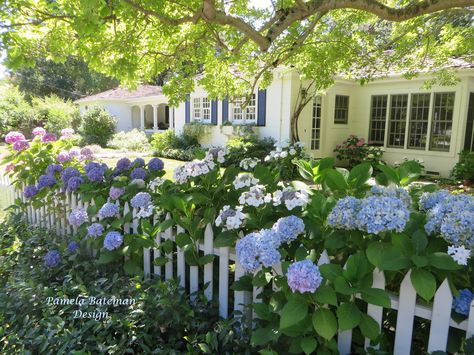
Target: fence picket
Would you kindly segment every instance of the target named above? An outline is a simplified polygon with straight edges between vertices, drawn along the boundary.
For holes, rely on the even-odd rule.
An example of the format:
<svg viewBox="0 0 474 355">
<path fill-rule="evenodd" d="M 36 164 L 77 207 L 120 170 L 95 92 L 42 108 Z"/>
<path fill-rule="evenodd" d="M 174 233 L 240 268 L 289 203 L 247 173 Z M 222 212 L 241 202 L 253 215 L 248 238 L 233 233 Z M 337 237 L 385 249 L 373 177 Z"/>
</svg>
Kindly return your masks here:
<svg viewBox="0 0 474 355">
<path fill-rule="evenodd" d="M 143 259 L 144 271 L 144 275 L 147 279 L 150 275 L 150 267 L 151 269 L 150 262 L 150 248 L 147 247 L 143 249 Z M 149 235 L 143 231 L 143 233 L 148 239 L 149 237 Z"/>
<path fill-rule="evenodd" d="M 213 261 L 204 265 L 204 285 L 208 285 L 207 286 L 204 291 L 205 296 L 208 300 L 212 300 L 213 294 Z M 213 254 L 213 238 L 214 240 L 213 230 L 211 224 L 207 224 L 204 235 L 204 254 L 209 255 Z"/>
<path fill-rule="evenodd" d="M 466 339 L 470 338 L 470 337 L 474 336 L 474 300 L 473 300 L 470 305 L 469 317 L 468 318 L 467 322 Z"/>
<path fill-rule="evenodd" d="M 367 314 L 373 318 L 377 322 L 379 326 L 379 331 L 381 328 L 383 317 L 383 307 L 378 306 L 370 304 L 368 304 L 367 309 Z M 372 287 L 374 288 L 385 289 L 385 277 L 383 271 L 375 269 L 373 273 L 373 282 Z M 366 338 L 365 341 L 365 350 L 370 346 L 370 339 Z M 379 344 L 372 347 L 378 350 Z"/>
<path fill-rule="evenodd" d="M 399 300 L 399 306 L 396 327 L 394 350 L 394 355 L 401 355 L 410 354 L 414 318 L 416 301 L 416 292 L 411 282 L 410 276 L 411 274 L 411 269 L 405 276 L 401 284 Z"/>
<path fill-rule="evenodd" d="M 449 329 L 449 320 L 451 317 L 451 309 L 453 298 L 447 278 L 446 278 L 435 294 L 433 306 L 429 339 L 428 346 L 428 352 L 439 351 L 445 351 L 447 345 Z"/>
<path fill-rule="evenodd" d="M 172 252 L 167 255 L 168 261 L 165 265 L 165 278 L 166 280 L 174 278 L 173 277 L 173 252 Z M 172 227 L 167 228 L 163 233 L 163 238 L 166 240 L 173 240 L 173 231 Z M 171 219 L 171 215 L 168 213 L 166 217 L 166 221 L 167 220 Z"/>
<path fill-rule="evenodd" d="M 177 247 L 177 276 L 179 280 L 179 285 L 184 288 L 185 287 L 186 277 L 185 273 L 186 271 L 184 252 L 181 247 Z M 178 225 L 177 228 L 177 234 L 180 234 L 185 232 L 183 228 L 182 227 Z"/>
<path fill-rule="evenodd" d="M 161 278 L 161 266 L 154 264 L 153 274 Z M 155 243 L 157 247 L 161 244 L 161 232 L 157 232 L 155 238 Z M 154 248 L 153 251 L 153 256 L 154 260 L 160 257 L 161 253 L 158 248 Z M 159 221 L 159 218 L 156 214 L 154 217 L 154 225 L 157 225 Z"/>
<path fill-rule="evenodd" d="M 219 250 L 219 315 L 224 318 L 228 318 L 228 303 L 229 281 L 229 247 L 220 247 Z"/>
</svg>

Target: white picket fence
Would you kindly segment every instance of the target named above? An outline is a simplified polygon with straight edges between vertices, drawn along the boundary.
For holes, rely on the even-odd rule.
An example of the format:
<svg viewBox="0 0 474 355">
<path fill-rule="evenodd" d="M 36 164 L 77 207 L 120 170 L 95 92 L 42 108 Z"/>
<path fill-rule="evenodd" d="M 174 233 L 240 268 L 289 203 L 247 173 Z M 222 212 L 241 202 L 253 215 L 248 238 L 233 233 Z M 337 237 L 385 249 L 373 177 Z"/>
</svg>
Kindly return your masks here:
<svg viewBox="0 0 474 355">
<path fill-rule="evenodd" d="M 143 255 L 143 264 L 145 276 L 161 277 L 167 280 L 175 278 L 179 279 L 179 284 L 191 294 L 201 291 L 207 283 L 208 285 L 203 291 L 208 299 L 217 299 L 219 304 L 219 315 L 226 319 L 232 311 L 237 311 L 247 316 L 247 321 L 257 316 L 249 311 L 249 304 L 262 301 L 257 297 L 263 289 L 254 287 L 252 292 L 230 290 L 232 280 L 237 280 L 246 273 L 235 256 L 235 251 L 228 247 L 214 247 L 214 231 L 210 224 L 205 228 L 204 239 L 197 247 L 203 255 L 215 254 L 214 261 L 201 267 L 186 265 L 183 251 L 175 243 L 173 252 L 167 255 L 168 260 L 164 266 L 155 266 L 152 260 L 161 257 L 160 250 L 145 248 Z M 469 318 L 458 324 L 451 317 L 451 309 L 453 298 L 447 279 L 437 289 L 432 306 L 417 304 L 417 296 L 408 272 L 402 281 L 398 295 L 391 295 L 391 309 L 397 311 L 397 318 L 393 354 L 398 355 L 410 354 L 413 336 L 413 329 L 415 316 L 431 322 L 428 344 L 428 352 L 446 350 L 450 326 L 466 332 L 466 339 L 474 335 L 474 312 L 470 312 Z M 67 194 L 65 201 L 55 201 L 55 211 L 49 210 L 44 206 L 39 208 L 27 207 L 25 217 L 28 223 L 49 229 L 64 237 L 75 234 L 76 228 L 69 225 L 66 218 L 70 211 L 77 208 L 87 208 L 89 203 L 84 203 L 74 194 Z M 338 332 L 338 347 L 341 354 L 351 353 L 352 330 Z M 157 234 L 155 240 L 157 245 L 166 240 L 174 240 L 176 235 L 183 232 L 182 227 L 170 228 Z M 367 304 L 367 313 L 382 327 L 384 308 L 379 306 Z M 21 193 L 12 189 L 7 178 L 0 178 L 0 188 L 9 189 L 8 194 L 12 204 L 16 197 L 25 201 Z M 385 279 L 383 271 L 374 270 L 372 287 L 385 289 Z M 132 214 L 133 218 L 132 222 L 124 226 L 124 233 L 137 233 L 139 222 L 133 209 Z M 330 262 L 325 250 L 318 261 L 319 265 Z M 124 215 L 130 212 L 129 205 L 125 204 Z M 162 222 L 155 216 L 152 224 L 157 224 Z M 277 265 L 274 269 L 281 274 L 281 266 Z M 366 339 L 365 348 L 370 347 L 370 340 Z M 470 305 L 473 310 L 474 300 Z M 216 281 L 218 287 L 213 287 Z M 170 218 L 169 213 L 165 219 Z M 97 218 L 92 218 L 92 222 Z"/>
</svg>

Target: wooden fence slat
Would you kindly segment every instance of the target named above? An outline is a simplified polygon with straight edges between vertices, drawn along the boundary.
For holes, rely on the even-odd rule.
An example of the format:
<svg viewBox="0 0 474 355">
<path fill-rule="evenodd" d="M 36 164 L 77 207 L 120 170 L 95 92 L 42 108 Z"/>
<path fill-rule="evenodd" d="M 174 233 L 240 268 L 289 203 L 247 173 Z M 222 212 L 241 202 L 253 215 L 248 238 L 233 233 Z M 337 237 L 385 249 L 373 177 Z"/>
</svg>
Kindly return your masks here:
<svg viewBox="0 0 474 355">
<path fill-rule="evenodd" d="M 219 250 L 219 315 L 223 318 L 228 318 L 228 306 L 229 284 L 229 247 L 220 247 Z"/>
<path fill-rule="evenodd" d="M 143 249 L 143 259 L 144 271 L 144 275 L 145 277 L 149 277 L 150 275 L 150 271 L 151 267 L 150 262 L 150 248 L 147 247 Z M 148 237 L 149 237 L 149 235 L 143 231 L 144 235 Z M 124 214 L 125 216 L 125 211 Z"/>
<path fill-rule="evenodd" d="M 379 326 L 380 331 L 383 319 L 383 307 L 378 306 L 370 304 L 368 304 L 367 309 L 367 314 L 373 318 L 377 322 Z M 373 273 L 373 283 L 372 287 L 385 290 L 385 277 L 383 271 L 375 269 Z M 370 346 L 370 339 L 366 338 L 365 341 L 365 350 Z M 379 349 L 379 343 L 372 348 Z"/>
<path fill-rule="evenodd" d="M 186 266 L 185 261 L 184 252 L 181 247 L 177 247 L 177 276 L 179 280 L 179 285 L 184 288 L 185 288 L 186 282 Z M 183 228 L 182 227 L 178 225 L 177 228 L 177 234 L 180 234 L 185 232 Z"/>
<path fill-rule="evenodd" d="M 208 285 L 207 286 L 204 291 L 205 296 L 208 300 L 212 300 L 213 292 L 213 261 L 204 265 L 204 285 Z M 213 230 L 211 224 L 208 223 L 205 230 L 204 239 L 204 254 L 209 255 L 213 254 L 213 243 L 214 235 Z"/>
<path fill-rule="evenodd" d="M 470 307 L 469 316 L 467 322 L 466 339 L 468 339 L 473 336 L 474 336 L 474 300 L 473 300 L 470 305 Z"/>
<path fill-rule="evenodd" d="M 410 354 L 412 339 L 412 335 L 415 311 L 416 299 L 416 292 L 411 282 L 410 276 L 411 274 L 411 269 L 405 276 L 401 284 L 399 300 L 399 306 L 396 327 L 394 350 L 394 355 L 403 355 Z"/>
<path fill-rule="evenodd" d="M 428 352 L 441 351 L 445 351 L 447 345 L 449 329 L 449 321 L 451 317 L 451 311 L 453 298 L 447 278 L 446 278 L 435 294 L 433 305 L 433 310 L 432 314 L 430 332 L 428 346 Z"/>
<path fill-rule="evenodd" d="M 173 252 L 172 252 L 165 256 L 168 258 L 168 262 L 165 265 L 165 279 L 168 280 L 173 278 Z M 164 239 L 167 240 L 173 240 L 173 231 L 172 227 L 167 228 L 162 234 Z M 171 219 L 171 215 L 168 213 L 166 217 L 166 221 L 167 220 Z"/>
</svg>

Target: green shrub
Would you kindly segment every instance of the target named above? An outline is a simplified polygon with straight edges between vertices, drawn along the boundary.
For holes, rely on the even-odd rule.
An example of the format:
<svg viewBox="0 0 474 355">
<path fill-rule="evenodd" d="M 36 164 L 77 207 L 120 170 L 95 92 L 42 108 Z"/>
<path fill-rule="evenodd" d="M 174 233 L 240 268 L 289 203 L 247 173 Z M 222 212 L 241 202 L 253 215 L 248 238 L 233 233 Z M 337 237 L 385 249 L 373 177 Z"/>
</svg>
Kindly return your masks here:
<svg viewBox="0 0 474 355">
<path fill-rule="evenodd" d="M 0 97 L 0 132 L 1 140 L 10 131 L 19 131 L 27 137 L 31 137 L 31 132 L 38 124 L 34 111 L 30 104 L 26 100 L 24 96 L 17 88 L 9 87 L 2 90 Z"/>
<path fill-rule="evenodd" d="M 97 144 L 103 147 L 105 147 L 114 134 L 115 132 L 117 120 L 104 109 L 99 107 L 93 107 L 87 111 L 83 116 L 81 125 L 79 129 L 79 132 L 82 137 L 82 145 Z"/>
<path fill-rule="evenodd" d="M 454 167 L 451 174 L 456 180 L 465 180 L 469 181 L 474 182 L 474 153 L 466 150 L 459 154 L 460 156 L 459 161 Z"/>
<path fill-rule="evenodd" d="M 151 146 L 148 140 L 146 133 L 137 129 L 133 129 L 132 131 L 126 132 L 119 132 L 113 135 L 112 139 L 109 141 L 108 146 L 112 148 L 117 149 L 128 151 L 147 151 L 151 149 Z"/>
<path fill-rule="evenodd" d="M 230 139 L 227 143 L 226 146 L 228 153 L 226 160 L 226 165 L 234 165 L 238 166 L 241 160 L 248 157 L 257 158 L 262 160 L 271 152 L 274 147 L 275 141 L 273 138 L 267 138 L 259 139 L 256 135 L 252 134 L 246 134 L 246 135 Z"/>
<path fill-rule="evenodd" d="M 35 98 L 32 100 L 33 108 L 36 114 L 36 118 L 41 124 L 45 128 L 50 132 L 54 133 L 59 136 L 61 135 L 61 130 L 65 128 L 72 128 L 76 131 L 80 125 L 81 119 L 78 107 L 70 101 L 65 101 L 57 96 L 53 95 L 45 98 Z"/>
<path fill-rule="evenodd" d="M 162 133 L 156 133 L 153 135 L 151 144 L 154 151 L 157 156 L 168 158 L 188 161 L 194 159 L 198 153 L 203 151 L 196 137 L 192 135 L 186 134 L 176 135 L 174 131 L 168 130 Z"/>
</svg>

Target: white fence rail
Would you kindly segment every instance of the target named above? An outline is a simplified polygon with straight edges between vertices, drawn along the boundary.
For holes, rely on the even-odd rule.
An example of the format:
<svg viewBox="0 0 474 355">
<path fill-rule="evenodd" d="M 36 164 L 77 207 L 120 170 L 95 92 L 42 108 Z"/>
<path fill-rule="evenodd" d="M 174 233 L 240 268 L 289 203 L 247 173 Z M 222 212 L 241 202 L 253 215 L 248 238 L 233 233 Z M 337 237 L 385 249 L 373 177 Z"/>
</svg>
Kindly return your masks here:
<svg viewBox="0 0 474 355">
<path fill-rule="evenodd" d="M 179 284 L 191 294 L 202 290 L 208 299 L 217 299 L 219 304 L 219 315 L 226 319 L 232 311 L 239 311 L 251 318 L 256 316 L 249 311 L 248 306 L 253 302 L 259 302 L 258 295 L 263 289 L 254 287 L 252 292 L 244 291 L 235 291 L 230 288 L 233 280 L 237 280 L 245 274 L 232 248 L 214 246 L 214 233 L 211 225 L 207 225 L 204 235 L 204 239 L 198 246 L 201 255 L 215 254 L 214 261 L 201 267 L 186 265 L 183 250 L 175 245 L 173 252 L 165 256 L 169 259 L 164 266 L 154 265 L 153 260 L 162 256 L 158 249 L 144 248 L 143 259 L 144 274 L 147 278 L 152 275 L 167 279 L 179 278 Z M 446 350 L 450 326 L 466 332 L 466 339 L 474 335 L 474 312 L 470 312 L 469 318 L 458 324 L 451 317 L 451 309 L 453 298 L 447 279 L 442 283 L 436 292 L 432 306 L 416 304 L 417 296 L 408 272 L 401 283 L 398 295 L 391 295 L 391 309 L 397 311 L 397 317 L 393 354 L 398 355 L 410 354 L 413 336 L 413 329 L 415 317 L 431 321 L 427 352 Z M 75 228 L 69 225 L 66 217 L 71 210 L 80 207 L 87 208 L 88 204 L 83 202 L 74 194 L 67 194 L 65 201 L 56 200 L 53 209 L 42 206 L 38 208 L 27 206 L 25 217 L 28 223 L 49 229 L 64 237 L 74 234 Z M 338 333 L 338 346 L 341 354 L 351 353 L 352 331 L 343 331 Z M 176 235 L 184 231 L 178 225 L 158 233 L 155 238 L 157 246 L 165 240 L 175 240 Z M 367 312 L 382 328 L 384 311 L 383 307 L 367 304 Z M 21 193 L 12 189 L 7 178 L 3 177 L 0 181 L 0 189 L 10 189 L 7 193 L 12 204 L 16 197 L 25 201 Z M 385 278 L 383 272 L 375 270 L 373 276 L 373 288 L 385 289 Z M 133 221 L 123 227 L 125 233 L 138 231 L 139 220 L 135 216 L 135 211 L 132 211 Z M 329 263 L 329 258 L 324 251 L 317 264 Z M 128 203 L 124 207 L 124 215 L 130 211 Z M 153 224 L 158 224 L 159 220 L 156 215 L 153 219 Z M 370 340 L 366 339 L 365 348 L 370 347 Z M 278 264 L 274 270 L 282 270 Z M 470 305 L 473 310 L 474 300 Z M 91 221 L 97 220 L 94 216 Z M 165 219 L 170 218 L 169 213 Z"/>
</svg>

